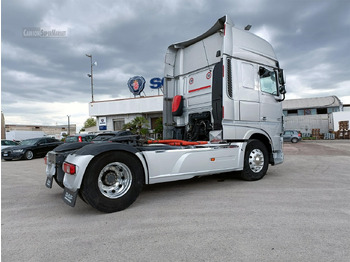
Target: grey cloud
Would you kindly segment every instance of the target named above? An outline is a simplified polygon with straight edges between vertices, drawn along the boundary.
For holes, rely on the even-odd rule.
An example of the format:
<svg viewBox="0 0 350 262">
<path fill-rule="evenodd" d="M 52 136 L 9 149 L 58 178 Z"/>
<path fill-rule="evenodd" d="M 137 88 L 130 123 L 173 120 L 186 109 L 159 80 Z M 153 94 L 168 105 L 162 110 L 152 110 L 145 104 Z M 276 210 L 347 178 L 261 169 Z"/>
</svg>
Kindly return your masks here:
<svg viewBox="0 0 350 262">
<path fill-rule="evenodd" d="M 171 1 L 154 0 L 150 1 L 55 1 L 43 2 L 5 1 L 2 5 L 2 109 L 7 113 L 14 102 L 29 101 L 37 103 L 45 102 L 88 103 L 91 97 L 90 88 L 90 80 L 86 74 L 90 72 L 89 60 L 84 54 L 91 53 L 98 64 L 94 69 L 95 99 L 104 98 L 130 97 L 126 85 L 128 78 L 134 75 L 143 75 L 146 79 L 162 75 L 165 51 L 170 44 L 187 40 L 203 33 L 208 29 L 223 15 L 228 14 L 235 24 L 241 28 L 248 24 L 253 24 L 251 32 L 256 33 L 263 28 L 272 34 L 272 43 L 284 69 L 291 79 L 287 86 L 288 95 L 301 97 L 310 95 L 303 92 L 302 86 L 318 90 L 333 90 L 336 95 L 350 96 L 350 91 L 342 86 L 350 80 L 348 72 L 350 58 L 346 55 L 350 42 L 349 32 L 350 26 L 350 1 L 308 0 L 281 1 L 267 0 L 255 0 L 187 1 L 183 0 Z M 67 28 L 68 36 L 63 38 L 23 38 L 23 27 L 46 27 Z M 17 108 L 18 112 L 32 110 L 23 102 L 23 108 Z"/>
</svg>

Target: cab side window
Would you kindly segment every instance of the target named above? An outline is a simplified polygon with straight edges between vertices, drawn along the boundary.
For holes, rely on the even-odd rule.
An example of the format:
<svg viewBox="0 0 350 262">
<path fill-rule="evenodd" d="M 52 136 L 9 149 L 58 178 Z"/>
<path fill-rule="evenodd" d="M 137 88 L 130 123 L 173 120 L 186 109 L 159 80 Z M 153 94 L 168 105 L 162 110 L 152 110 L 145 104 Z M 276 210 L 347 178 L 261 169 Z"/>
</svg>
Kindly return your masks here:
<svg viewBox="0 0 350 262">
<path fill-rule="evenodd" d="M 277 86 L 276 76 L 276 72 L 275 71 L 271 71 L 265 68 L 265 67 L 261 67 L 259 68 L 260 82 L 260 87 L 262 92 L 268 93 L 272 95 L 278 95 Z"/>
</svg>

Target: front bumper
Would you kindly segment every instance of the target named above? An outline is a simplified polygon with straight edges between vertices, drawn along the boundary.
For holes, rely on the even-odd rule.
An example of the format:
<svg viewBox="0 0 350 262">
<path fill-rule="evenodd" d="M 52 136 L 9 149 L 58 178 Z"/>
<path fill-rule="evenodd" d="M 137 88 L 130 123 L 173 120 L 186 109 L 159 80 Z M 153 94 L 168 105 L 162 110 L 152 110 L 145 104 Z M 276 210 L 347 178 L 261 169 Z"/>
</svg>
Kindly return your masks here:
<svg viewBox="0 0 350 262">
<path fill-rule="evenodd" d="M 7 151 L 5 150 L 1 152 L 1 158 L 5 160 L 15 160 L 23 158 L 25 151 L 19 152 Z"/>
</svg>

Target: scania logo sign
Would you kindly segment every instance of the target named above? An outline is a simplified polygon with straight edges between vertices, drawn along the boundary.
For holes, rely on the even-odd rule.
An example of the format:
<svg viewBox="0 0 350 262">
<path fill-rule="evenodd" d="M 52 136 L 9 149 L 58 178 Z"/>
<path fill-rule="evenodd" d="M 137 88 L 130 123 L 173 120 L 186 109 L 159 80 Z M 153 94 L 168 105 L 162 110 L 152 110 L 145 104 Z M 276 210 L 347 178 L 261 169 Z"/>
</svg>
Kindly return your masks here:
<svg viewBox="0 0 350 262">
<path fill-rule="evenodd" d="M 141 76 L 133 76 L 135 77 L 130 78 L 128 82 L 128 86 L 131 92 L 135 95 L 140 95 L 140 94 L 144 89 L 146 80 Z"/>
</svg>

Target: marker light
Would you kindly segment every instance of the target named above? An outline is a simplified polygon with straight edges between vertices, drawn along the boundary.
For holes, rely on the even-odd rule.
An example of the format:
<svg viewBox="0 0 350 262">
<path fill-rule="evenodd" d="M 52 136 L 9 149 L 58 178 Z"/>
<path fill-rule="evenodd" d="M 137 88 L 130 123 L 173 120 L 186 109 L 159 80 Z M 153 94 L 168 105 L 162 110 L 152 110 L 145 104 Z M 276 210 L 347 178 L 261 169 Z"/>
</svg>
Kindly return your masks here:
<svg viewBox="0 0 350 262">
<path fill-rule="evenodd" d="M 73 175 L 76 173 L 76 166 L 73 164 L 69 164 L 71 163 L 64 162 L 63 167 L 64 172 L 68 174 Z"/>
</svg>

